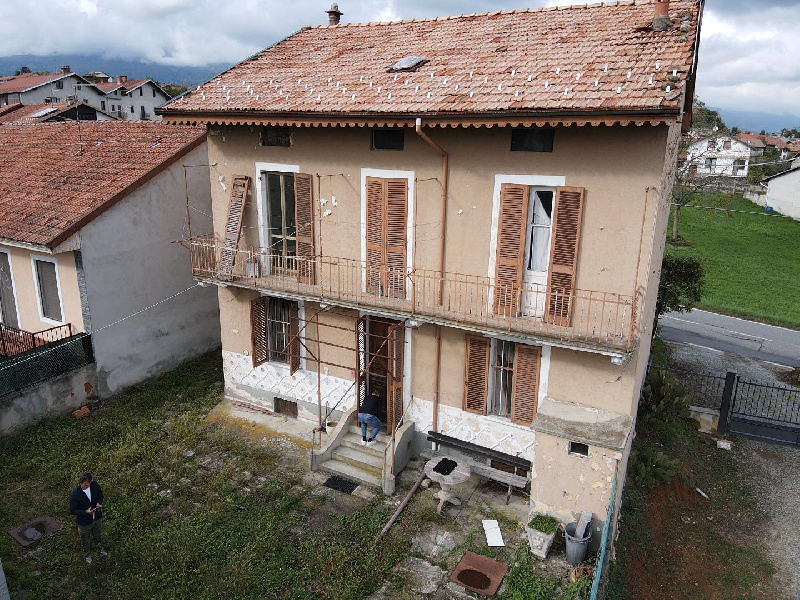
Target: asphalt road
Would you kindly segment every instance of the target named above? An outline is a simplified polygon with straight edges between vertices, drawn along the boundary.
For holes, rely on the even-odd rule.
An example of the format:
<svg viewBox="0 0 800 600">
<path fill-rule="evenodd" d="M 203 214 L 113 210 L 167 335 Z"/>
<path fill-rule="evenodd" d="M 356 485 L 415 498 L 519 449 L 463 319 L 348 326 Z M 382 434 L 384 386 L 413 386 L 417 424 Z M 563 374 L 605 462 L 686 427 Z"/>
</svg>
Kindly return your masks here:
<svg viewBox="0 0 800 600">
<path fill-rule="evenodd" d="M 661 336 L 665 341 L 697 347 L 712 351 L 731 353 L 787 367 L 800 367 L 800 331 L 755 322 L 695 309 L 689 313 L 667 313 L 660 318 Z"/>
</svg>

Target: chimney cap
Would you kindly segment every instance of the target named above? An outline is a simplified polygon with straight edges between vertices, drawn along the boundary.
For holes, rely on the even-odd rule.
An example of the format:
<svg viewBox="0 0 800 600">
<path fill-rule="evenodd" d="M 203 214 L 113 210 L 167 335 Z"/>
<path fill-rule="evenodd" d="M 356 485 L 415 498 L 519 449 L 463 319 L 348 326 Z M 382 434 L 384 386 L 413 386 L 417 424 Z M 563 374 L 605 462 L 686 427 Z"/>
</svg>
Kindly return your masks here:
<svg viewBox="0 0 800 600">
<path fill-rule="evenodd" d="M 344 13 L 340 11 L 337 3 L 333 3 L 328 11 L 326 11 L 329 17 L 329 25 L 336 25 L 340 23 L 340 18 Z"/>
</svg>

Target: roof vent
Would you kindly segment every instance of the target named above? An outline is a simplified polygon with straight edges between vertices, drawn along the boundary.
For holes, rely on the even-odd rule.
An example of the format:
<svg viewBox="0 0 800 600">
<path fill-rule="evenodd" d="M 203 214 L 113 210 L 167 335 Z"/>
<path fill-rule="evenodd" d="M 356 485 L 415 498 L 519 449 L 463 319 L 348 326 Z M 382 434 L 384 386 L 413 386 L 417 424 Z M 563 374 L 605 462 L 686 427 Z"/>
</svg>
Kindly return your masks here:
<svg viewBox="0 0 800 600">
<path fill-rule="evenodd" d="M 407 56 L 393 64 L 389 71 L 409 71 L 415 69 L 428 61 L 425 57 L 411 55 L 412 56 Z"/>
<path fill-rule="evenodd" d="M 341 16 L 345 14 L 340 11 L 337 3 L 333 3 L 328 11 L 326 11 L 329 17 L 329 25 L 339 25 Z"/>
</svg>

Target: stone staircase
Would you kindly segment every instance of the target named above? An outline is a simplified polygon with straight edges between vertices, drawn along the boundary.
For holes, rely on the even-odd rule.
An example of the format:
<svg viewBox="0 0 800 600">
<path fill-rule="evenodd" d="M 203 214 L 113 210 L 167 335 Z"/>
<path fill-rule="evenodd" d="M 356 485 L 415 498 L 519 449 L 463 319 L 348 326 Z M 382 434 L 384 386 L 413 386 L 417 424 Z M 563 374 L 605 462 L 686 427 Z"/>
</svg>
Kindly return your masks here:
<svg viewBox="0 0 800 600">
<path fill-rule="evenodd" d="M 371 447 L 361 446 L 361 428 L 352 424 L 338 447 L 333 450 L 331 459 L 318 464 L 319 469 L 376 489 L 381 489 L 384 457 L 389 436 L 384 433 L 379 433 L 377 437 L 377 444 Z"/>
</svg>

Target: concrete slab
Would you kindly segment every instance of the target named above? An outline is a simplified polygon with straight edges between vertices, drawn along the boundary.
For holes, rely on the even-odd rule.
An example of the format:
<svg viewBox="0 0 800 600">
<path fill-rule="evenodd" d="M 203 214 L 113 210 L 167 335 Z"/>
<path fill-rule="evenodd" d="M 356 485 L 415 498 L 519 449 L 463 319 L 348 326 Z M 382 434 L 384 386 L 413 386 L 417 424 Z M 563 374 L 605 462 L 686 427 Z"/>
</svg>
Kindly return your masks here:
<svg viewBox="0 0 800 600">
<path fill-rule="evenodd" d="M 551 398 L 545 398 L 540 405 L 532 426 L 535 431 L 550 434 L 561 438 L 620 451 L 624 449 L 633 422 L 632 417 L 575 403 L 562 402 Z"/>
<path fill-rule="evenodd" d="M 446 572 L 437 566 L 433 565 L 422 559 L 414 557 L 408 557 L 394 569 L 394 574 L 402 578 L 404 584 L 401 589 L 420 595 L 426 595 L 434 593 L 443 584 L 446 574 Z"/>
</svg>

